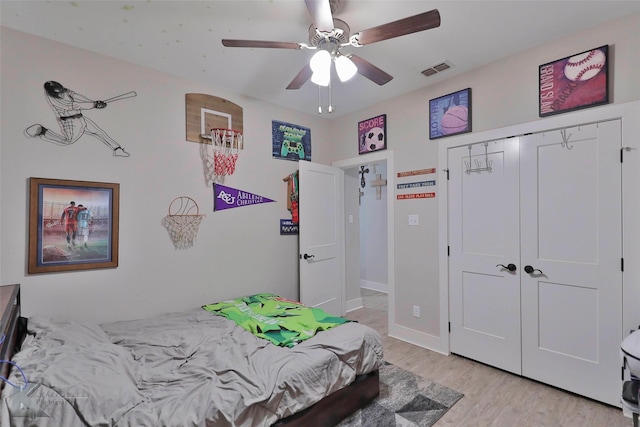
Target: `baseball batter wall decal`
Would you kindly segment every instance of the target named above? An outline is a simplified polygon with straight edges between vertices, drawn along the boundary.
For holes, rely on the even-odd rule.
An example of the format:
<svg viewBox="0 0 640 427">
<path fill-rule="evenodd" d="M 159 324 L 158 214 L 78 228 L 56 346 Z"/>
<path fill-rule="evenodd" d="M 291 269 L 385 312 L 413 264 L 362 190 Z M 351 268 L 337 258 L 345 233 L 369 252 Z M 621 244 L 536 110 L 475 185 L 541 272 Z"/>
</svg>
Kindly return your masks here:
<svg viewBox="0 0 640 427">
<path fill-rule="evenodd" d="M 112 151 L 113 156 L 129 158 L 130 154 L 92 120 L 84 115 L 83 111 L 93 109 L 103 110 L 112 102 L 137 96 L 136 92 L 132 91 L 103 100 L 93 100 L 81 94 L 67 88 L 55 81 L 49 81 L 44 84 L 45 96 L 56 117 L 61 132 L 59 133 L 40 124 L 34 124 L 25 129 L 25 134 L 31 138 L 38 138 L 59 145 L 67 146 L 74 143 L 85 134 L 89 134 L 103 143 Z"/>
<path fill-rule="evenodd" d="M 539 116 L 543 117 L 609 103 L 608 88 L 608 47 L 607 45 L 539 66 Z"/>
</svg>

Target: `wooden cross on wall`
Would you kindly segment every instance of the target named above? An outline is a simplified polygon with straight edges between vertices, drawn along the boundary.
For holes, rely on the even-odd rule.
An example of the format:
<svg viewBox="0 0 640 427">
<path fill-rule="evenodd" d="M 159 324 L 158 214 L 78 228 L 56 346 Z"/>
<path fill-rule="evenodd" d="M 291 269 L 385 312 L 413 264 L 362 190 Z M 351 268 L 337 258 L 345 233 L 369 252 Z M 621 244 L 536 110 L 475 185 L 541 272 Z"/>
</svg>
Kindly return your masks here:
<svg viewBox="0 0 640 427">
<path fill-rule="evenodd" d="M 387 181 L 386 179 L 382 179 L 381 174 L 376 174 L 376 179 L 370 183 L 371 186 L 376 188 L 376 197 L 379 201 L 381 198 L 381 191 L 382 187 L 387 185 Z"/>
</svg>

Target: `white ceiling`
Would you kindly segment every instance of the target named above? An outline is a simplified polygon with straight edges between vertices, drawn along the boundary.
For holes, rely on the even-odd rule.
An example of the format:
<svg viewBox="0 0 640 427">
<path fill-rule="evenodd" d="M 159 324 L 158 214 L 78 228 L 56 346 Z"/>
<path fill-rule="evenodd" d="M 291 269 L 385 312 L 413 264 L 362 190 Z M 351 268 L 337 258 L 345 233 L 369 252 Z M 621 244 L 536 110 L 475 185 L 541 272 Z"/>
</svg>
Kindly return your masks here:
<svg viewBox="0 0 640 427">
<path fill-rule="evenodd" d="M 285 89 L 315 51 L 309 50 L 229 48 L 221 46 L 222 38 L 308 43 L 308 31 L 311 20 L 303 0 L 164 1 L 158 0 L 103 1 L 93 0 L 58 1 L 18 1 L 0 0 L 1 25 L 152 68 L 311 114 L 317 114 L 318 87 L 309 81 L 299 90 Z M 344 0 L 333 16 L 348 22 L 352 33 L 434 9 L 440 10 L 441 27 L 357 48 L 348 46 L 341 49 L 342 53 L 355 53 L 393 76 L 393 80 L 382 87 L 359 75 L 345 83 L 334 83 L 332 92 L 333 114 L 323 113 L 324 118 L 336 117 L 427 86 L 491 62 L 625 15 L 640 13 L 640 1 L 565 1 L 513 0 L 509 1 Z M 445 61 L 454 67 L 433 77 L 426 78 L 420 71 Z M 324 106 L 328 104 L 326 88 L 322 93 Z"/>
</svg>

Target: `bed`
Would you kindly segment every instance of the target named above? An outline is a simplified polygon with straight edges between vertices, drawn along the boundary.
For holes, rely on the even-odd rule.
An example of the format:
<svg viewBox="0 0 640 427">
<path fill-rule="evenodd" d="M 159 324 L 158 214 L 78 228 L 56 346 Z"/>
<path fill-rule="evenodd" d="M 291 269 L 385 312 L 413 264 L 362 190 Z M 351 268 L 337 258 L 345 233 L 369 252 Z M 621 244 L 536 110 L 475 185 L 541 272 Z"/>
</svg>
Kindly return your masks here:
<svg viewBox="0 0 640 427">
<path fill-rule="evenodd" d="M 378 369 L 383 363 L 381 338 L 373 329 L 355 322 L 348 322 L 318 333 L 290 347 L 283 347 L 256 336 L 224 317 L 199 307 L 139 320 L 114 322 L 99 325 L 70 319 L 33 316 L 28 319 L 26 336 L 12 360 L 18 366 L 12 369 L 8 379 L 17 387 L 29 382 L 24 390 L 5 384 L 0 402 L 0 425 L 7 426 L 244 426 L 333 426 L 359 407 L 366 405 L 378 395 Z"/>
</svg>

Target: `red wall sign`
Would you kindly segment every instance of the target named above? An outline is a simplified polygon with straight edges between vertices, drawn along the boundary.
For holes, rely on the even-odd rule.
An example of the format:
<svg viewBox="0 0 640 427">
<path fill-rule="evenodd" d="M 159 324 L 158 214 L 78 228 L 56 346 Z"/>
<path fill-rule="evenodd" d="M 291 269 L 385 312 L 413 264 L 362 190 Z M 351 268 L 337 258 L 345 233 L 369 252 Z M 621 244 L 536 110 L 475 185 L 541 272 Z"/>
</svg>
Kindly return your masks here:
<svg viewBox="0 0 640 427">
<path fill-rule="evenodd" d="M 435 192 L 431 192 L 427 193 L 423 193 L 405 194 L 401 194 L 397 195 L 397 200 L 415 199 L 434 198 L 435 198 Z"/>
</svg>

